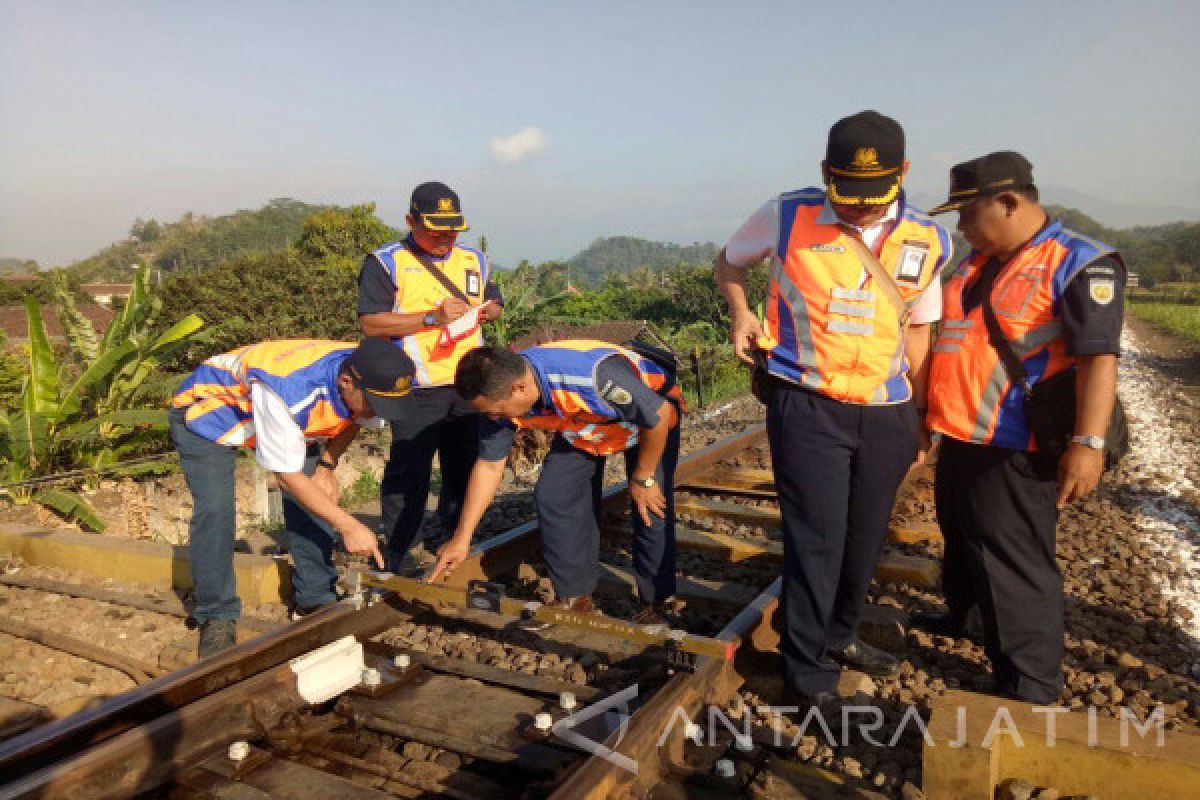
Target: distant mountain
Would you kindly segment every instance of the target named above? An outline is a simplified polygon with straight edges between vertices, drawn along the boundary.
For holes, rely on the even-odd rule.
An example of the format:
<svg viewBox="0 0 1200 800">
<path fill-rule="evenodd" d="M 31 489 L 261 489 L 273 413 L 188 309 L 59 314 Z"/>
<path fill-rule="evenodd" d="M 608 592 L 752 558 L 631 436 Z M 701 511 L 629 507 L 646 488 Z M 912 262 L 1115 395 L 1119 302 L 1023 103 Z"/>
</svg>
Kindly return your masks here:
<svg viewBox="0 0 1200 800">
<path fill-rule="evenodd" d="M 12 273 L 22 273 L 29 272 L 31 269 L 36 270 L 38 266 L 36 261 L 16 258 L 0 258 L 0 275 Z"/>
<path fill-rule="evenodd" d="M 130 280 L 134 267 L 143 263 L 167 273 L 183 270 L 200 271 L 235 256 L 281 249 L 299 237 L 304 219 L 327 208 L 286 198 L 272 200 L 259 210 L 240 210 L 228 215 L 214 217 L 198 216 L 189 212 L 175 223 L 160 223 L 155 220 L 138 220 L 132 225 L 131 237 L 67 267 L 82 282 L 101 281 L 124 282 Z"/>
<path fill-rule="evenodd" d="M 1078 209 L 1102 223 L 1115 229 L 1138 227 L 1157 227 L 1174 222 L 1200 219 L 1200 208 L 1161 204 L 1150 205 L 1123 201 L 1119 198 L 1099 197 L 1063 187 L 1047 186 L 1040 191 L 1044 202 Z"/>
<path fill-rule="evenodd" d="M 568 262 L 577 280 L 590 285 L 599 285 L 607 275 L 615 273 L 629 273 L 643 267 L 653 270 L 673 267 L 682 264 L 704 264 L 712 261 L 719 249 L 718 245 L 711 243 L 694 243 L 690 245 L 656 242 L 634 237 L 617 236 L 596 239 L 589 247 L 572 257 Z"/>
</svg>

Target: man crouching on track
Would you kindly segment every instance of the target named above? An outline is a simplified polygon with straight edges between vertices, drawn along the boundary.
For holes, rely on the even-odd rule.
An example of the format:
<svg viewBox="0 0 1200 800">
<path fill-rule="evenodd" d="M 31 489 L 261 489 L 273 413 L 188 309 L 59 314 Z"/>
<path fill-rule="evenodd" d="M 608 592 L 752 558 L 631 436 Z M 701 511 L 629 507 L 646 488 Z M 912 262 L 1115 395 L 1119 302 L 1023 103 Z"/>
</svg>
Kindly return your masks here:
<svg viewBox="0 0 1200 800">
<path fill-rule="evenodd" d="M 241 602 L 237 596 L 234 571 L 236 446 L 254 448 L 258 464 L 275 473 L 284 491 L 284 518 L 293 565 L 294 604 L 301 614 L 336 601 L 332 530 L 337 532 L 349 552 L 373 557 L 382 569 L 384 565 L 375 533 L 337 505 L 338 485 L 333 469 L 362 424 L 379 424 L 403 415 L 415 370 L 410 358 L 384 338 L 366 338 L 361 344 L 308 340 L 262 342 L 208 359 L 179 385 L 168 416 L 171 436 L 180 455 L 181 467 L 195 502 L 189 529 L 189 564 L 195 587 L 194 617 L 200 624 L 199 655 L 203 658 L 235 645 Z"/>
<path fill-rule="evenodd" d="M 597 585 L 601 493 L 606 456 L 625 451 L 634 530 L 634 572 L 642 607 L 632 618 L 638 624 L 664 623 L 664 602 L 675 592 L 675 545 L 673 479 L 679 448 L 679 426 L 682 398 L 672 374 L 654 362 L 622 347 L 600 341 L 570 340 L 533 347 L 519 353 L 489 346 L 470 352 L 457 367 L 455 386 L 462 397 L 491 419 L 482 425 L 479 457 L 471 474 L 461 520 L 450 541 L 441 548 L 430 581 L 449 573 L 467 557 L 473 533 L 499 487 L 517 427 L 556 431 L 534 492 L 544 559 L 558 599 L 554 605 L 582 613 L 596 610 L 591 595 Z"/>
</svg>

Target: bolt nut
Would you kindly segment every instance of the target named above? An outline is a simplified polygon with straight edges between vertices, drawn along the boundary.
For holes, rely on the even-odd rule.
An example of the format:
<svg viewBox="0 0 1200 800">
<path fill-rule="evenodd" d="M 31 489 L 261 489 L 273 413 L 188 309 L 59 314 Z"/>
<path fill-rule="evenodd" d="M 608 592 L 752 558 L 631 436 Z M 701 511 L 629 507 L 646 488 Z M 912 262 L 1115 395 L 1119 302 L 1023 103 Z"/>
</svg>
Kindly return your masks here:
<svg viewBox="0 0 1200 800">
<path fill-rule="evenodd" d="M 243 740 L 239 740 L 230 744 L 228 750 L 228 758 L 235 763 L 239 763 L 245 760 L 248 756 L 250 752 L 250 747 L 249 743 Z"/>
<path fill-rule="evenodd" d="M 362 670 L 360 679 L 362 684 L 369 688 L 374 688 L 380 686 L 381 682 L 381 675 L 378 669 L 371 667 L 367 667 Z"/>
<path fill-rule="evenodd" d="M 729 759 L 721 759 L 716 762 L 714 769 L 717 776 L 726 779 L 735 777 L 736 773 L 736 767 L 733 761 Z"/>
<path fill-rule="evenodd" d="M 574 693 L 569 691 L 563 691 L 559 697 L 559 704 L 562 709 L 569 712 L 575 709 L 578 705 L 577 699 Z"/>
<path fill-rule="evenodd" d="M 549 733 L 553 727 L 554 721 L 551 713 L 541 712 L 536 715 L 534 719 L 534 727 L 538 732 Z"/>
<path fill-rule="evenodd" d="M 394 656 L 393 661 L 393 666 L 398 669 L 408 669 L 411 665 L 411 656 L 406 653 L 401 653 Z"/>
<path fill-rule="evenodd" d="M 688 722 L 685 728 L 685 737 L 698 745 L 702 745 L 704 740 L 704 732 L 702 727 L 696 723 Z"/>
<path fill-rule="evenodd" d="M 754 743 L 752 737 L 746 734 L 737 734 L 734 739 L 734 747 L 739 753 L 748 753 L 754 750 Z"/>
</svg>

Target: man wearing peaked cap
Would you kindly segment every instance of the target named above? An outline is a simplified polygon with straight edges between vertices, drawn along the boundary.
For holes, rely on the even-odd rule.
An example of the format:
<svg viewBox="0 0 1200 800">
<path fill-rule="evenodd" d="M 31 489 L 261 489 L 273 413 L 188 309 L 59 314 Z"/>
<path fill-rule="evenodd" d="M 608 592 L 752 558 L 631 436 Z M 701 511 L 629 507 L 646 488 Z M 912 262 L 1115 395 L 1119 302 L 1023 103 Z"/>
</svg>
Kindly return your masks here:
<svg viewBox="0 0 1200 800">
<path fill-rule="evenodd" d="M 259 465 L 274 472 L 284 492 L 284 517 L 289 551 L 293 559 L 293 605 L 302 614 L 336 601 L 336 575 L 331 558 L 336 534 L 349 552 L 372 557 L 380 568 L 384 566 L 375 533 L 339 506 L 335 466 L 361 426 L 380 427 L 384 420 L 400 419 L 410 411 L 414 364 L 386 339 L 369 338 L 358 344 L 304 339 L 263 342 L 209 358 L 177 388 L 168 417 L 171 436 L 195 504 L 189 527 L 189 564 L 195 588 L 194 618 L 200 623 L 200 657 L 208 656 L 235 644 L 235 624 L 241 610 L 234 577 L 236 447 L 253 448 Z"/>
<path fill-rule="evenodd" d="M 733 349 L 744 362 L 757 365 L 756 383 L 767 406 L 767 428 L 784 529 L 783 603 L 786 628 L 780 645 L 785 682 L 789 689 L 814 702 L 835 689 L 842 665 L 877 674 L 894 674 L 897 659 L 857 639 L 856 628 L 882 546 L 895 494 L 906 471 L 929 444 L 919 439 L 918 416 L 925 407 L 925 366 L 931 326 L 941 313 L 939 272 L 951 257 L 950 235 L 907 201 L 902 186 L 907 167 L 904 132 L 897 121 L 871 110 L 840 119 L 831 127 L 821 170 L 825 185 L 783 193 L 769 200 L 735 232 L 717 258 L 716 278 L 731 310 Z M 764 261 L 771 263 L 765 329 L 750 309 L 745 288 L 747 270 Z"/>
<path fill-rule="evenodd" d="M 411 413 L 392 423 L 392 445 L 382 482 L 381 501 L 389 570 L 401 571 L 405 554 L 419 541 L 431 482 L 432 461 L 436 451 L 441 471 L 438 517 L 444 533 L 456 525 L 478 447 L 476 428 L 479 415 L 453 390 L 455 369 L 467 352 L 483 344 L 481 326 L 500 317 L 504 301 L 490 275 L 490 267 L 484 252 L 457 243 L 458 234 L 469 229 L 457 193 L 441 182 L 426 182 L 413 189 L 407 221 L 410 231 L 406 239 L 386 245 L 365 258 L 359 276 L 359 322 L 365 335 L 387 337 L 413 360 L 417 371 Z"/>
<path fill-rule="evenodd" d="M 959 211 L 958 228 L 972 248 L 945 285 L 944 320 L 931 357 L 929 429 L 942 435 L 935 478 L 936 511 L 945 539 L 943 586 L 949 612 L 917 615 L 912 624 L 943 635 L 960 637 L 977 610 L 999 693 L 1033 703 L 1052 703 L 1061 696 L 1064 611 L 1061 574 L 1055 560 L 1055 529 L 1059 509 L 1093 491 L 1104 469 L 1106 433 L 1113 415 L 1126 269 L 1114 249 L 1068 229 L 1040 206 L 1031 163 L 1019 153 L 1002 150 L 952 167 L 948 199 L 932 212 Z M 1028 395 L 1045 397 L 1048 390 L 1066 398 L 1060 437 L 1035 436 Z"/>
</svg>

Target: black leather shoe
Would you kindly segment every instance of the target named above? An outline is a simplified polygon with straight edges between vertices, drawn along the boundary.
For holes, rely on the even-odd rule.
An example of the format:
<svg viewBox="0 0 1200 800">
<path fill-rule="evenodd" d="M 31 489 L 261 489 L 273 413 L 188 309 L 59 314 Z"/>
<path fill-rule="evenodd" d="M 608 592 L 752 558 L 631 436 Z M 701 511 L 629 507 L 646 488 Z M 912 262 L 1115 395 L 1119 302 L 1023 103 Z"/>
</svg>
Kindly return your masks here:
<svg viewBox="0 0 1200 800">
<path fill-rule="evenodd" d="M 236 621 L 230 620 L 211 619 L 200 624 L 199 635 L 198 656 L 203 659 L 216 654 L 232 647 L 236 644 Z"/>
<path fill-rule="evenodd" d="M 858 670 L 869 675 L 888 677 L 898 674 L 899 668 L 899 660 L 891 654 L 856 639 L 844 648 L 840 650 L 828 650 L 826 655 L 846 667 Z"/>
<path fill-rule="evenodd" d="M 909 627 L 918 629 L 928 633 L 956 639 L 961 638 L 972 638 L 972 633 L 964 623 L 948 613 L 942 612 L 919 612 L 912 616 L 909 622 Z"/>
<path fill-rule="evenodd" d="M 778 705 L 782 708 L 796 708 L 796 711 L 783 711 L 784 715 L 792 718 L 798 723 L 803 721 L 814 707 L 823 713 L 825 713 L 835 709 L 839 699 L 835 692 L 826 692 L 808 693 L 799 691 L 788 686 L 784 689 Z"/>
</svg>

